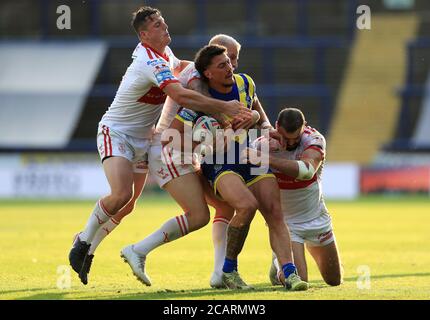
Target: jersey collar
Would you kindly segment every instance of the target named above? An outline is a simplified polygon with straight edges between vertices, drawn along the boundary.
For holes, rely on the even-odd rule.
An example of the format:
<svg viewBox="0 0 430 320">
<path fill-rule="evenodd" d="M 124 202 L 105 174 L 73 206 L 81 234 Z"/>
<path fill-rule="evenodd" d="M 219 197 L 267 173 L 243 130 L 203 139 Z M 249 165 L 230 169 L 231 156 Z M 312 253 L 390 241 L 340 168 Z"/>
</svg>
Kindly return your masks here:
<svg viewBox="0 0 430 320">
<path fill-rule="evenodd" d="M 168 62 L 169 62 L 169 58 L 166 54 L 158 52 L 158 51 L 147 44 L 142 42 L 141 45 L 146 48 L 151 50 L 156 54 L 160 56 L 166 60 Z"/>
</svg>

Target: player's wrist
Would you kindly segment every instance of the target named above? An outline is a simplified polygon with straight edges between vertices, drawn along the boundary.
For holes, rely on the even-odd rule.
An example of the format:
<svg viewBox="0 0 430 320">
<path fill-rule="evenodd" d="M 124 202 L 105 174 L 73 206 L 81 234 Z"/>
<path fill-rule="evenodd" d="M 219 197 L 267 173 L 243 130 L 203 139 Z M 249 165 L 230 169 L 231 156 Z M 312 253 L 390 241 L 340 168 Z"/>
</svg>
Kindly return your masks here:
<svg viewBox="0 0 430 320">
<path fill-rule="evenodd" d="M 260 126 L 261 129 L 273 129 L 273 127 L 270 123 L 269 121 L 264 121 Z"/>
<path fill-rule="evenodd" d="M 256 110 L 252 110 L 252 119 L 254 124 L 256 124 L 260 119 L 260 115 L 258 111 Z"/>
</svg>

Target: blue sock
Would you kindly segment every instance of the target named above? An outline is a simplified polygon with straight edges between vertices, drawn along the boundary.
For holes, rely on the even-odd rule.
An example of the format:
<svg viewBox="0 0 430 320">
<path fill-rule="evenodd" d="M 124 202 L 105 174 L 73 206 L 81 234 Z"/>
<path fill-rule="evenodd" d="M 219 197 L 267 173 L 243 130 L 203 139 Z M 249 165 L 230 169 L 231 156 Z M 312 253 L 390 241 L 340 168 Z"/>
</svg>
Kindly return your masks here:
<svg viewBox="0 0 430 320">
<path fill-rule="evenodd" d="M 237 260 L 236 260 L 225 258 L 225 261 L 223 267 L 223 272 L 228 273 L 230 273 L 236 270 L 237 272 Z"/>
<path fill-rule="evenodd" d="M 284 265 L 283 264 L 282 268 L 285 278 L 288 278 L 289 275 L 296 272 L 296 268 L 294 264 L 292 263 L 288 263 Z"/>
</svg>

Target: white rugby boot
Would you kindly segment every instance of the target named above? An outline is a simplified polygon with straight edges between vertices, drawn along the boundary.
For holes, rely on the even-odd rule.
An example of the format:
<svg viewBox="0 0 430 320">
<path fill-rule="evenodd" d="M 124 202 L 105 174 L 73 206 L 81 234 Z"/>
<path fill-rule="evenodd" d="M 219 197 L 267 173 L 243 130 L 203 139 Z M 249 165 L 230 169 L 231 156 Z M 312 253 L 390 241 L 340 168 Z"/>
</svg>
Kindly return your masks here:
<svg viewBox="0 0 430 320">
<path fill-rule="evenodd" d="M 133 250 L 133 244 L 123 248 L 120 254 L 124 261 L 129 264 L 134 274 L 138 280 L 147 286 L 151 286 L 151 280 L 145 272 L 145 267 L 146 255 L 139 254 Z"/>
</svg>

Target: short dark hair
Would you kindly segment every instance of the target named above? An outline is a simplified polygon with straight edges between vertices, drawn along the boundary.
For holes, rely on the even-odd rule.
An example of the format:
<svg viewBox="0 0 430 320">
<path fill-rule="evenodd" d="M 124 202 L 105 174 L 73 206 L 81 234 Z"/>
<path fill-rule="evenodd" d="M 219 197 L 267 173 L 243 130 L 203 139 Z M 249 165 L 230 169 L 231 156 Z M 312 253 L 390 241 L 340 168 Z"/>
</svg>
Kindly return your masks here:
<svg viewBox="0 0 430 320">
<path fill-rule="evenodd" d="M 223 54 L 227 50 L 224 46 L 216 45 L 206 45 L 198 51 L 195 57 L 194 61 L 196 70 L 199 72 L 203 80 L 208 81 L 207 77 L 204 75 L 204 71 L 206 71 L 208 67 L 212 62 L 212 59 L 216 56 Z"/>
<path fill-rule="evenodd" d="M 277 121 L 278 125 L 278 126 L 282 127 L 286 132 L 291 133 L 292 133 L 296 131 L 300 128 L 302 127 L 305 122 L 305 118 L 304 115 L 301 110 L 300 110 L 296 108 L 285 108 L 279 113 Z"/>
<path fill-rule="evenodd" d="M 161 15 L 161 11 L 155 8 L 154 8 L 147 6 L 142 6 L 144 7 L 140 7 L 137 11 L 133 12 L 132 19 L 131 23 L 137 34 L 139 37 L 139 31 L 144 28 L 146 23 L 148 19 L 151 15 L 156 14 Z"/>
</svg>

